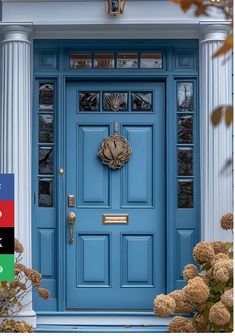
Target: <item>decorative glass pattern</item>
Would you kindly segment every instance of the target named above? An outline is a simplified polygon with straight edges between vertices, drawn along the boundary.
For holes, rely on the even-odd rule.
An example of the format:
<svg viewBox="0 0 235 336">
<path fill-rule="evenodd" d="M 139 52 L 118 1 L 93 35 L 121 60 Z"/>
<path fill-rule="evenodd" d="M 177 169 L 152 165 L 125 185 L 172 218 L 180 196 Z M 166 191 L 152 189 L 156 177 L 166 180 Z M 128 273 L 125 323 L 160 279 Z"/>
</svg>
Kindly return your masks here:
<svg viewBox="0 0 235 336">
<path fill-rule="evenodd" d="M 39 193 L 38 202 L 38 206 L 41 207 L 52 207 L 53 205 L 53 179 L 40 178 L 38 188 L 39 190 L 38 195 Z"/>
<path fill-rule="evenodd" d="M 180 115 L 179 113 L 178 118 L 178 143 L 183 144 L 192 144 L 193 142 L 193 115 Z"/>
<path fill-rule="evenodd" d="M 138 54 L 136 53 L 119 53 L 117 57 L 117 68 L 138 68 Z"/>
<path fill-rule="evenodd" d="M 162 54 L 160 53 L 141 53 L 140 64 L 140 68 L 156 68 L 161 69 L 163 66 Z"/>
<path fill-rule="evenodd" d="M 104 93 L 103 94 L 103 110 L 106 111 L 116 112 L 119 111 L 128 111 L 128 93 L 126 92 L 106 92 Z"/>
<path fill-rule="evenodd" d="M 48 148 L 42 147 L 40 147 L 39 150 L 39 174 L 50 175 L 54 174 L 53 173 L 53 148 L 51 147 L 46 147 Z"/>
<path fill-rule="evenodd" d="M 91 68 L 92 66 L 92 58 L 91 54 L 71 54 L 70 57 L 70 68 L 74 69 L 81 68 L 79 69 L 84 69 Z"/>
<path fill-rule="evenodd" d="M 54 123 L 54 116 L 45 114 L 46 115 L 39 115 L 39 142 L 42 143 L 53 143 L 53 139 Z"/>
<path fill-rule="evenodd" d="M 193 181 L 191 180 L 178 180 L 178 207 L 181 208 L 193 208 Z"/>
<path fill-rule="evenodd" d="M 134 111 L 144 111 L 142 112 L 148 111 L 152 111 L 152 92 L 132 92 L 131 95 L 131 110 Z"/>
<path fill-rule="evenodd" d="M 79 110 L 82 112 L 86 112 L 84 111 L 91 112 L 99 111 L 99 92 L 80 92 L 79 97 Z"/>
<path fill-rule="evenodd" d="M 177 84 L 177 110 L 180 112 L 189 112 L 193 111 L 193 83 L 191 82 L 181 82 Z"/>
<path fill-rule="evenodd" d="M 178 148 L 178 175 L 181 176 L 192 176 L 193 174 L 193 150 L 194 149 L 185 147 L 183 148 Z"/>
<path fill-rule="evenodd" d="M 97 68 L 114 68 L 114 55 L 112 54 L 95 54 L 94 61 L 94 67 Z"/>
<path fill-rule="evenodd" d="M 39 108 L 40 110 L 53 111 L 54 107 L 54 85 L 50 83 L 40 83 L 39 88 Z"/>
</svg>

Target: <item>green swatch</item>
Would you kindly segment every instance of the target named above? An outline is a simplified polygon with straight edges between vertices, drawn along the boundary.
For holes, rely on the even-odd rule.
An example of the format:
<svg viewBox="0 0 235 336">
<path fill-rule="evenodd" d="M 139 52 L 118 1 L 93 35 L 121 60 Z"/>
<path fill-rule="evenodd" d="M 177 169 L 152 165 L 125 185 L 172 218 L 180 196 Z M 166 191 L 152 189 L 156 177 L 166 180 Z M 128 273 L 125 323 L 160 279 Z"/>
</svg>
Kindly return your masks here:
<svg viewBox="0 0 235 336">
<path fill-rule="evenodd" d="M 14 273 L 14 254 L 3 254 L 1 255 L 0 256 L 0 281 L 13 281 L 15 280 Z"/>
</svg>

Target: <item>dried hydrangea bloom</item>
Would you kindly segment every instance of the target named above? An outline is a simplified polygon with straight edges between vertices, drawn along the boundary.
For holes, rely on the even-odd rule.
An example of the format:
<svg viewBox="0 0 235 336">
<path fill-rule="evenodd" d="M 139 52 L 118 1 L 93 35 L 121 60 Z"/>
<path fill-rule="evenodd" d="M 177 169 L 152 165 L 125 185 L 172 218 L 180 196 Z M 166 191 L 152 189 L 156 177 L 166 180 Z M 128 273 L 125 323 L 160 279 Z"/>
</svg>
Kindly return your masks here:
<svg viewBox="0 0 235 336">
<path fill-rule="evenodd" d="M 7 333 L 32 333 L 33 331 L 32 326 L 28 324 L 24 321 L 15 321 L 11 319 L 4 319 L 0 324 L 0 332 Z"/>
<path fill-rule="evenodd" d="M 18 253 L 22 253 L 24 250 L 23 246 L 15 237 L 14 242 L 14 251 Z"/>
<path fill-rule="evenodd" d="M 211 261 L 215 256 L 214 250 L 210 243 L 205 242 L 201 242 L 197 244 L 193 250 L 193 256 L 196 263 L 201 264 L 206 263 L 210 263 Z"/>
<path fill-rule="evenodd" d="M 190 280 L 189 279 L 187 286 L 184 287 L 184 292 L 186 293 L 188 300 L 196 304 L 197 302 L 198 304 L 202 303 L 208 299 L 209 293 L 209 288 L 206 283 L 205 283 L 201 277 L 198 276 L 194 278 Z"/>
<path fill-rule="evenodd" d="M 35 270 L 28 268 L 30 269 L 27 269 L 26 273 L 25 273 L 28 279 L 32 282 L 33 286 L 38 287 L 40 286 L 42 279 L 42 277 L 40 273 Z"/>
<path fill-rule="evenodd" d="M 177 316 L 173 318 L 169 324 L 169 332 L 172 333 L 196 333 L 197 331 L 191 320 L 188 319 L 184 317 Z"/>
<path fill-rule="evenodd" d="M 223 217 L 222 215 L 221 221 L 221 225 L 222 229 L 227 230 L 231 229 L 232 231 L 233 227 L 233 213 L 229 213 L 225 214 Z"/>
<path fill-rule="evenodd" d="M 223 282 L 227 282 L 229 280 L 233 273 L 233 260 L 229 259 L 230 260 L 220 260 L 213 264 L 213 276 L 215 280 Z"/>
<path fill-rule="evenodd" d="M 47 289 L 43 288 L 38 288 L 38 292 L 41 297 L 45 299 L 48 299 L 50 297 L 50 293 Z"/>
<path fill-rule="evenodd" d="M 216 255 L 212 260 L 211 262 L 212 268 L 213 266 L 216 262 L 224 260 L 228 260 L 230 259 L 228 255 L 223 253 L 220 253 L 216 254 Z"/>
<path fill-rule="evenodd" d="M 221 253 L 228 254 L 228 252 L 226 248 L 225 247 L 225 242 L 221 241 L 215 241 L 211 243 L 210 243 L 214 250 L 214 252 L 217 256 L 218 253 Z"/>
<path fill-rule="evenodd" d="M 28 268 L 24 265 L 20 263 L 16 263 L 15 266 L 15 268 L 19 269 L 20 271 L 25 272 L 27 269 Z"/>
<path fill-rule="evenodd" d="M 222 295 L 220 300 L 221 300 L 222 303 L 227 307 L 233 307 L 233 288 L 226 290 Z"/>
<path fill-rule="evenodd" d="M 219 301 L 212 306 L 209 312 L 209 320 L 213 323 L 218 324 L 216 325 L 222 326 L 229 322 L 231 316 L 230 313 L 223 303 Z"/>
<path fill-rule="evenodd" d="M 197 315 L 193 318 L 193 322 L 192 322 L 195 327 L 199 333 L 202 332 L 208 332 L 209 330 L 209 325 L 208 327 L 207 322 L 202 315 Z"/>
<path fill-rule="evenodd" d="M 194 305 L 192 302 L 188 301 L 187 297 L 184 291 L 182 290 L 176 290 L 172 292 L 168 295 L 171 297 L 175 300 L 176 306 L 174 313 L 188 314 L 193 312 Z"/>
<path fill-rule="evenodd" d="M 175 308 L 176 308 L 176 304 L 174 299 L 168 295 L 161 294 L 156 297 L 154 301 L 154 311 L 156 314 L 157 315 L 164 318 L 165 317 L 167 317 L 174 312 Z"/>
<path fill-rule="evenodd" d="M 183 276 L 184 280 L 188 281 L 188 280 L 192 279 L 197 276 L 198 276 L 198 270 L 196 266 L 192 264 L 189 264 L 184 267 Z"/>
</svg>

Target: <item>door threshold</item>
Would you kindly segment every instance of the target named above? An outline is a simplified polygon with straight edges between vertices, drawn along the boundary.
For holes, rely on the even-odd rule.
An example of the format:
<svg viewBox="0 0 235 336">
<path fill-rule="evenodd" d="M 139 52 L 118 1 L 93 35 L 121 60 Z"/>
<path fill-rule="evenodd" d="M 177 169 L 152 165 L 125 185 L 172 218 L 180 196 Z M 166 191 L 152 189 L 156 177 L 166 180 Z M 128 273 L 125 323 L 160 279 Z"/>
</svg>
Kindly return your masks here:
<svg viewBox="0 0 235 336">
<path fill-rule="evenodd" d="M 154 314 L 150 315 L 124 315 L 126 314 L 118 315 L 94 315 L 96 314 L 88 315 L 90 314 L 82 315 L 72 315 L 68 314 L 64 315 L 54 313 L 54 315 L 45 313 L 44 315 L 37 315 L 37 325 L 41 328 L 44 326 L 58 327 L 65 328 L 77 327 L 79 328 L 85 326 L 93 327 L 100 326 L 112 327 L 113 326 L 123 328 L 136 327 L 140 328 L 151 327 L 166 327 L 171 319 L 172 318 L 160 318 L 155 316 Z"/>
<path fill-rule="evenodd" d="M 168 333 L 168 329 L 167 325 L 165 326 L 114 326 L 116 325 L 110 326 L 105 326 L 107 325 L 99 326 L 92 326 L 88 325 L 80 326 L 67 325 L 69 326 L 62 325 L 64 326 L 52 325 L 38 325 L 36 329 L 34 329 L 34 332 L 39 333 L 134 333 L 138 332 L 141 333 Z"/>
</svg>

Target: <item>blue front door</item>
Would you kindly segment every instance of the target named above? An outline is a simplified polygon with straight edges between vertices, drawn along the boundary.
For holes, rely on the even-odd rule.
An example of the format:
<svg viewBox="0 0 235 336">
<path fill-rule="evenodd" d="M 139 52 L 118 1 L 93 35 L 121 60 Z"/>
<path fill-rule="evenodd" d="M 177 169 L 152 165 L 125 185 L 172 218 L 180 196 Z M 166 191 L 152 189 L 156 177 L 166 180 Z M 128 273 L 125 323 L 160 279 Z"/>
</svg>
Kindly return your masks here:
<svg viewBox="0 0 235 336">
<path fill-rule="evenodd" d="M 154 296 L 165 291 L 165 86 L 164 82 L 139 81 L 67 81 L 66 91 L 66 196 L 74 195 L 74 205 L 72 196 L 67 203 L 67 214 L 74 212 L 77 218 L 73 225 L 66 224 L 66 280 L 67 296 L 66 303 L 67 309 L 152 309 Z M 103 164 L 97 155 L 102 140 L 113 133 L 117 122 L 120 134 L 127 138 L 132 150 L 131 159 L 120 169 L 113 170 Z M 128 223 L 104 223 L 104 215 L 114 216 L 128 216 Z M 71 235 L 74 243 L 69 243 Z"/>
</svg>

